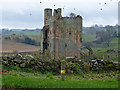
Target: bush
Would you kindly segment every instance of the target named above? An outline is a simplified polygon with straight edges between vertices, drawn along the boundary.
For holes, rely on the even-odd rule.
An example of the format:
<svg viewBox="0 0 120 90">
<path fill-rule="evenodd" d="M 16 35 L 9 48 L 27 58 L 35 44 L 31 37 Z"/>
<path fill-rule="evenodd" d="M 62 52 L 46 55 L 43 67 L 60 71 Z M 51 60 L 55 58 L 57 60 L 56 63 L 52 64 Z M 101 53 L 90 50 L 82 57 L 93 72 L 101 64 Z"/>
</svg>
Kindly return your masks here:
<svg viewBox="0 0 120 90">
<path fill-rule="evenodd" d="M 53 75 L 51 73 L 47 73 L 46 77 L 50 79 L 54 79 Z"/>
</svg>

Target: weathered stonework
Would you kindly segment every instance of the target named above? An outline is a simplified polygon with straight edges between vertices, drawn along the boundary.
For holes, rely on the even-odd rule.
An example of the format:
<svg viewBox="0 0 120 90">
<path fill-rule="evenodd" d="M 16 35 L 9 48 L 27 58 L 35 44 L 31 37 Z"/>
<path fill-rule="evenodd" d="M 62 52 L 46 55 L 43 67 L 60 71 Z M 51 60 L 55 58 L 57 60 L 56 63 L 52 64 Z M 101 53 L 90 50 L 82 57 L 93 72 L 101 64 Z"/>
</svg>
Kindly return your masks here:
<svg viewBox="0 0 120 90">
<path fill-rule="evenodd" d="M 59 9 L 54 9 L 54 13 L 52 16 L 52 9 L 45 9 L 44 12 L 44 26 L 42 30 L 41 31 L 41 51 L 44 53 L 46 49 L 49 53 L 47 53 L 51 56 L 56 57 L 73 57 L 77 56 L 80 57 L 79 48 L 81 47 L 82 39 L 82 17 L 78 15 L 79 16 L 73 17 L 62 17 L 61 14 L 61 8 L 57 8 Z"/>
</svg>

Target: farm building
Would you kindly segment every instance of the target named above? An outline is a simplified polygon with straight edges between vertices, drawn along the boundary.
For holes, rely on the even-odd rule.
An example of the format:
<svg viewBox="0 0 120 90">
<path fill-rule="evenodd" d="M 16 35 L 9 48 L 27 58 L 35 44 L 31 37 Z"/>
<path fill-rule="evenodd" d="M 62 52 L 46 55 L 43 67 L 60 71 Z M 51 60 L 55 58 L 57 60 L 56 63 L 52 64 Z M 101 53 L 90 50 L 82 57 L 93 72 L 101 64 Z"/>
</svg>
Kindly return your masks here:
<svg viewBox="0 0 120 90">
<path fill-rule="evenodd" d="M 43 54 L 45 51 L 46 50 L 50 56 L 53 56 L 54 58 L 59 57 L 80 57 L 79 47 L 80 49 L 82 42 L 82 17 L 80 15 L 73 17 L 62 17 L 61 12 L 61 8 L 56 9 L 55 8 L 52 16 L 52 9 L 47 8 L 47 9 L 44 10 L 44 26 L 42 30 L 41 31 L 41 50 Z"/>
</svg>

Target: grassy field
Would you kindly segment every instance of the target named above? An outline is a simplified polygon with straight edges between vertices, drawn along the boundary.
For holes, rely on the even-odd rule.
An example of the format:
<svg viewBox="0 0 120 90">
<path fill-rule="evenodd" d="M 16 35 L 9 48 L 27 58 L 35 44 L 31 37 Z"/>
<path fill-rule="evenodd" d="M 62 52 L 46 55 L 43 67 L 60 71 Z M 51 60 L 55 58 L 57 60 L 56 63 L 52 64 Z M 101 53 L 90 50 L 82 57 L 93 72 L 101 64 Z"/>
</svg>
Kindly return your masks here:
<svg viewBox="0 0 120 90">
<path fill-rule="evenodd" d="M 2 85 L 6 87 L 22 88 L 118 88 L 118 81 L 116 80 L 103 80 L 105 81 L 99 80 L 73 80 L 67 79 L 64 81 L 59 80 L 61 79 L 44 79 L 38 78 L 22 77 L 18 77 L 6 75 L 3 75 L 3 83 Z"/>
<path fill-rule="evenodd" d="M 19 34 L 30 36 L 40 36 L 41 32 L 40 34 L 40 31 L 21 31 Z"/>
<path fill-rule="evenodd" d="M 3 67 L 2 74 L 2 75 L 0 73 L 0 77 L 2 76 L 2 83 L 3 87 L 21 88 L 118 88 L 118 79 L 119 71 L 109 71 L 99 72 L 95 72 L 87 71 L 89 72 L 84 72 L 84 74 L 66 74 L 65 77 L 65 81 L 61 81 L 61 77 L 60 74 L 56 75 L 54 75 L 51 73 L 47 72 L 46 74 L 42 74 L 38 71 L 33 70 L 29 68 L 23 68 L 13 67 L 14 69 L 6 67 Z"/>
<path fill-rule="evenodd" d="M 105 51 L 109 49 L 113 49 L 118 50 L 118 43 L 119 45 L 118 40 L 120 38 L 113 38 L 110 43 L 110 46 L 109 47 L 104 45 L 105 44 L 101 44 L 94 46 L 96 47 L 92 47 L 93 50 L 100 50 Z M 96 35 L 83 35 L 83 41 L 86 42 L 91 42 L 97 40 L 96 37 Z"/>
<path fill-rule="evenodd" d="M 42 41 L 41 40 L 40 36 L 27 36 L 33 40 L 37 41 L 38 42 Z"/>
<path fill-rule="evenodd" d="M 107 50 L 112 50 L 110 49 L 115 50 L 117 51 L 118 49 L 118 43 L 119 45 L 118 40 L 120 38 L 112 38 L 111 43 L 110 41 L 110 46 L 109 47 L 104 44 L 105 43 L 100 44 L 90 43 L 94 45 L 89 47 L 93 48 L 92 49 L 94 53 L 93 58 L 94 60 L 94 58 L 98 58 L 103 59 L 103 56 L 105 60 L 119 61 L 118 60 L 118 54 L 119 53 L 115 52 L 108 53 Z M 96 35 L 83 35 L 83 42 L 91 42 L 97 40 L 96 37 Z"/>
<path fill-rule="evenodd" d="M 13 35 L 11 34 L 21 35 L 34 36 L 40 36 L 40 31 L 32 31 L 28 30 L 30 31 L 12 31 L 8 33 L 3 34 L 3 37 Z"/>
<path fill-rule="evenodd" d="M 87 35 L 83 34 L 83 41 L 85 42 L 89 42 L 97 40 L 96 37 L 96 35 Z"/>
<path fill-rule="evenodd" d="M 3 87 L 7 87 L 20 88 L 118 88 L 118 81 L 116 77 L 117 76 L 110 76 L 112 77 L 106 76 L 107 77 L 102 77 L 102 74 L 86 74 L 84 78 L 79 75 L 75 76 L 76 75 L 66 75 L 65 77 L 65 81 L 61 81 L 60 76 L 61 75 L 53 76 L 50 74 L 45 74 L 45 75 L 35 72 L 37 73 L 30 73 L 14 71 L 10 71 L 12 72 L 9 72 L 9 74 L 2 75 L 2 83 Z"/>
</svg>

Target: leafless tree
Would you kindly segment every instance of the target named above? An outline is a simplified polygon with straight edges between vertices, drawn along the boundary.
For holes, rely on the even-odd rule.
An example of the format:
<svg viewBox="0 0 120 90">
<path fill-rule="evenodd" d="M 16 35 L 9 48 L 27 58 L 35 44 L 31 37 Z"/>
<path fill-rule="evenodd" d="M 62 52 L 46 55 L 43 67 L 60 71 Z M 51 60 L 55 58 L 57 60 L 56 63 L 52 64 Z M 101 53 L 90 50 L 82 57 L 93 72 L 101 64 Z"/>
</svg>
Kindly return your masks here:
<svg viewBox="0 0 120 90">
<path fill-rule="evenodd" d="M 76 14 L 71 12 L 69 16 L 71 17 L 75 17 L 76 15 Z"/>
</svg>

